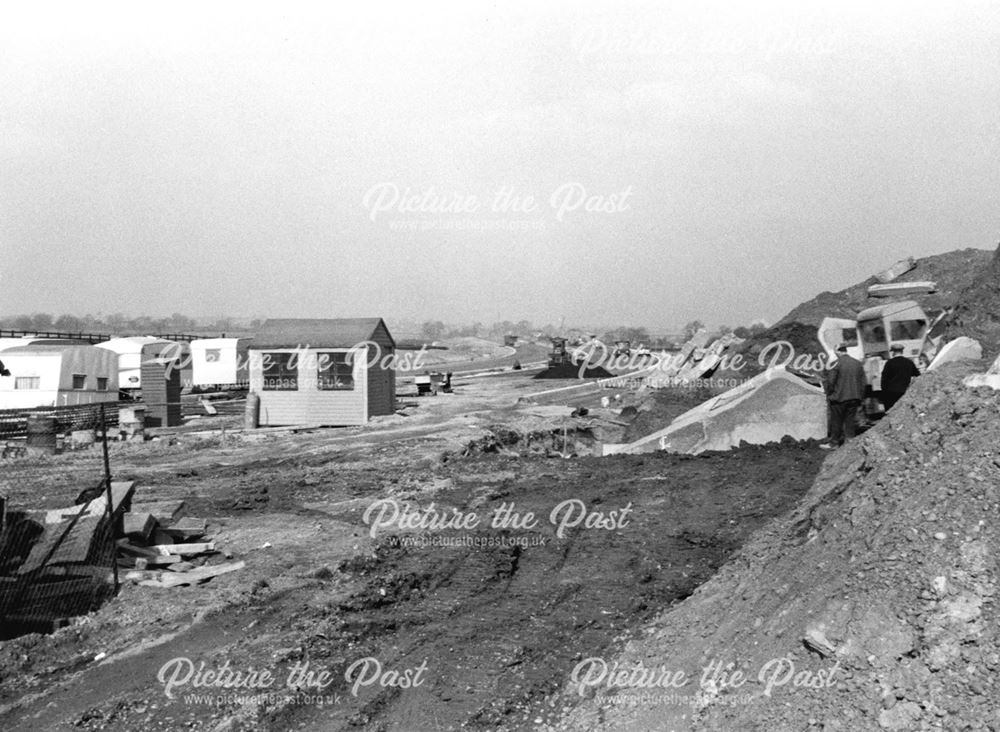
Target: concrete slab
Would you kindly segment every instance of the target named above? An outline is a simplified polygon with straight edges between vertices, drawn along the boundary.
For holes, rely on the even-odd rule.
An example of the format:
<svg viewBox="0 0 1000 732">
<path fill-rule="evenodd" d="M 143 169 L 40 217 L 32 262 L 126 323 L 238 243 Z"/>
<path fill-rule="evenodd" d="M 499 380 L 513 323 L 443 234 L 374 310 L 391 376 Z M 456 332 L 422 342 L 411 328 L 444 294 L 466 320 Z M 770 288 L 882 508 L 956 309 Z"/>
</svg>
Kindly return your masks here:
<svg viewBox="0 0 1000 732">
<path fill-rule="evenodd" d="M 982 346 L 978 341 L 972 338 L 961 336 L 945 344 L 939 351 L 927 369 L 927 371 L 932 371 L 948 363 L 964 360 L 980 360 L 982 356 Z"/>
<path fill-rule="evenodd" d="M 611 445 L 605 454 L 650 452 L 658 450 L 694 454 L 709 450 L 726 450 L 738 446 L 742 440 L 753 445 L 781 440 L 786 435 L 798 440 L 825 438 L 827 430 L 827 412 L 825 395 L 821 389 L 809 384 L 779 367 L 775 367 L 679 416 L 667 427 L 628 445 Z"/>
</svg>

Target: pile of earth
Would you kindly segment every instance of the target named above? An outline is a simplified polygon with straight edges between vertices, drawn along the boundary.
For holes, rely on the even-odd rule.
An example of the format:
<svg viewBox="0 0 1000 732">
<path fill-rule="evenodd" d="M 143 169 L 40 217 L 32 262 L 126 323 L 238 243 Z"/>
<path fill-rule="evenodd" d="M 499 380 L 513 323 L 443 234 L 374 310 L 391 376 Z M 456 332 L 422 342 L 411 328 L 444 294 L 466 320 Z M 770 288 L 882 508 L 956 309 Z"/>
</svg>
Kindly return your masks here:
<svg viewBox="0 0 1000 732">
<path fill-rule="evenodd" d="M 812 381 L 818 380 L 818 356 L 824 352 L 818 338 L 818 331 L 816 326 L 800 322 L 782 322 L 728 349 L 722 367 L 713 374 L 714 378 L 723 383 L 733 378 L 742 379 L 753 377 L 771 366 L 784 365 L 790 370 Z M 737 353 L 743 358 L 738 361 L 734 358 Z"/>
<path fill-rule="evenodd" d="M 983 346 L 986 354 L 995 355 L 1000 348 L 1000 245 L 989 264 L 982 268 L 972 283 L 960 296 L 953 312 L 947 322 L 947 336 L 954 337 L 964 335 L 978 339 Z"/>
<path fill-rule="evenodd" d="M 938 290 L 933 294 L 906 296 L 919 303 L 927 312 L 939 312 L 954 306 L 962 294 L 970 288 L 990 262 L 991 251 L 968 248 L 916 260 L 916 267 L 893 282 L 935 281 Z M 838 292 L 824 292 L 797 306 L 779 321 L 778 325 L 798 322 L 817 327 L 825 317 L 854 318 L 860 311 L 884 301 L 880 299 L 869 298 L 867 292 L 869 286 L 878 283 L 874 276 Z"/>
<path fill-rule="evenodd" d="M 960 377 L 983 364 L 965 364 L 924 375 L 875 428 L 829 455 L 808 493 L 791 512 L 762 529 L 710 581 L 635 635 L 619 656 L 606 660 L 611 673 L 598 680 L 598 669 L 587 684 L 567 684 L 563 698 L 583 701 L 556 726 L 560 729 L 599 729 L 998 730 L 1000 723 L 994 698 L 1000 666 L 998 594 L 1000 538 L 1000 459 L 995 448 L 1000 438 L 1000 392 L 963 388 Z M 642 683 L 641 671 L 655 671 Z M 675 685 L 664 689 L 665 674 Z"/>
<path fill-rule="evenodd" d="M 635 410 L 623 411 L 621 417 L 626 418 L 631 415 L 631 421 L 625 432 L 623 442 L 633 442 L 667 426 L 680 415 L 698 406 L 713 396 L 711 390 L 704 388 L 691 389 L 679 387 L 654 390 L 649 392 Z"/>
<path fill-rule="evenodd" d="M 551 366 L 534 376 L 535 379 L 577 379 L 606 378 L 611 377 L 614 375 L 601 366 L 585 367 L 581 374 L 581 369 L 580 365 L 569 363 L 565 363 L 555 366 Z"/>
</svg>

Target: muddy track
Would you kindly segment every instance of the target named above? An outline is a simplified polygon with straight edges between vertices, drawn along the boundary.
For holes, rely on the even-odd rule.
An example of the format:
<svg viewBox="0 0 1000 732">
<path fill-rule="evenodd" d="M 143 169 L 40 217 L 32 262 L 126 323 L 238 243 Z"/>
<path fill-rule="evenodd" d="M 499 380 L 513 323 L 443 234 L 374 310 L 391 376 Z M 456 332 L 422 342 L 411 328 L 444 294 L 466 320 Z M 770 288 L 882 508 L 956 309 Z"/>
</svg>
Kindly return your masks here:
<svg viewBox="0 0 1000 732">
<path fill-rule="evenodd" d="M 209 470 L 170 481 L 181 492 L 200 485 L 191 505 L 243 518 L 272 516 L 292 527 L 321 520 L 356 552 L 338 565 L 317 557 L 315 544 L 292 547 L 274 560 L 296 579 L 295 586 L 274 593 L 261 581 L 239 603 L 165 636 L 158 645 L 78 671 L 67 665 L 38 684 L 50 692 L 9 709 L 0 718 L 2 729 L 217 729 L 362 729 L 385 730 L 522 729 L 555 718 L 576 701 L 561 694 L 576 662 L 591 656 L 611 657 L 650 617 L 693 592 L 761 525 L 790 508 L 807 489 L 825 453 L 813 446 L 781 445 L 696 457 L 657 455 L 568 460 L 489 455 L 458 459 L 398 476 L 360 463 L 261 463 L 258 470 Z M 249 702 L 224 695 L 213 704 L 166 698 L 156 676 L 163 664 L 177 656 L 210 666 L 228 662 L 232 668 L 267 668 L 283 679 L 292 663 L 330 671 L 331 681 L 322 691 L 329 703 L 302 703 L 288 698 Z M 422 536 L 428 545 L 405 545 L 400 531 L 387 529 L 370 542 L 363 514 L 369 500 L 388 494 L 417 505 L 428 503 L 486 516 L 505 503 L 541 518 L 531 529 L 491 529 L 488 522 L 470 531 L 404 532 L 407 537 Z M 560 538 L 548 518 L 554 506 L 565 500 L 579 500 L 591 511 L 611 512 L 633 504 L 629 522 L 613 529 L 571 528 Z M 370 656 L 389 669 L 427 668 L 421 684 L 413 688 L 351 687 L 343 675 L 351 663 Z M 445 546 L 432 543 L 448 536 L 482 541 L 482 546 Z M 163 603 L 186 596 L 163 591 Z"/>
</svg>

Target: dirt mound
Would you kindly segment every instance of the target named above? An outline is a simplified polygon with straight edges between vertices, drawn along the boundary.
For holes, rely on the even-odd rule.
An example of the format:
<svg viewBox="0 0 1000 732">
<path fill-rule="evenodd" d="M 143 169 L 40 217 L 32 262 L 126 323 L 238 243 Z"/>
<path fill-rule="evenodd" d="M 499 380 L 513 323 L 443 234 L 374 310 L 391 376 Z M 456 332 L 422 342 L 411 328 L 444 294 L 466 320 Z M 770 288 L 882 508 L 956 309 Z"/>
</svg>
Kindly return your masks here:
<svg viewBox="0 0 1000 732">
<path fill-rule="evenodd" d="M 817 327 L 801 322 L 790 322 L 776 325 L 757 336 L 746 339 L 743 343 L 730 348 L 727 352 L 726 364 L 735 364 L 734 353 L 742 356 L 741 368 L 726 368 L 716 372 L 713 376 L 721 382 L 734 378 L 746 379 L 756 375 L 773 365 L 784 365 L 796 373 L 807 377 L 818 373 L 816 368 L 796 367 L 795 359 L 806 356 L 804 360 L 815 366 L 817 357 L 824 352 L 818 338 Z M 778 345 L 783 342 L 791 346 Z"/>
<path fill-rule="evenodd" d="M 968 248 L 916 260 L 916 267 L 893 282 L 935 281 L 938 288 L 937 293 L 926 295 L 906 296 L 916 301 L 927 311 L 940 311 L 954 306 L 962 292 L 969 288 L 985 266 L 989 265 L 991 253 L 986 250 Z M 778 325 L 798 322 L 817 327 L 825 316 L 854 318 L 859 311 L 885 301 L 868 297 L 867 290 L 870 285 L 878 283 L 873 276 L 861 282 L 838 292 L 824 292 L 796 307 L 779 321 Z"/>
<path fill-rule="evenodd" d="M 954 311 L 948 320 L 947 335 L 951 337 L 966 335 L 980 340 L 987 355 L 995 355 L 1000 348 L 1000 245 L 989 264 L 981 269 L 970 286 L 960 295 Z"/>
<path fill-rule="evenodd" d="M 901 402 L 874 429 L 829 456 L 810 490 L 795 510 L 758 532 L 739 554 L 682 604 L 663 614 L 607 666 L 620 671 L 594 684 L 567 684 L 567 698 L 589 697 L 558 726 L 564 729 L 814 729 L 831 730 L 996 729 L 995 680 L 1000 668 L 997 593 L 1000 571 L 996 558 L 1000 545 L 1000 461 L 997 457 L 999 393 L 966 390 L 959 381 L 965 367 L 922 376 Z"/>
<path fill-rule="evenodd" d="M 598 366 L 585 368 L 581 377 L 580 365 L 568 364 L 562 364 L 557 366 L 552 366 L 535 375 L 533 379 L 572 379 L 581 378 L 585 379 L 596 378 L 606 378 L 611 377 L 614 375 L 602 367 Z"/>
<path fill-rule="evenodd" d="M 675 389 L 661 389 L 651 392 L 641 405 L 625 432 L 623 441 L 631 443 L 669 425 L 675 418 L 706 401 L 713 396 L 709 389 L 700 389 L 673 388 Z M 626 417 L 623 410 L 622 417 Z"/>
</svg>

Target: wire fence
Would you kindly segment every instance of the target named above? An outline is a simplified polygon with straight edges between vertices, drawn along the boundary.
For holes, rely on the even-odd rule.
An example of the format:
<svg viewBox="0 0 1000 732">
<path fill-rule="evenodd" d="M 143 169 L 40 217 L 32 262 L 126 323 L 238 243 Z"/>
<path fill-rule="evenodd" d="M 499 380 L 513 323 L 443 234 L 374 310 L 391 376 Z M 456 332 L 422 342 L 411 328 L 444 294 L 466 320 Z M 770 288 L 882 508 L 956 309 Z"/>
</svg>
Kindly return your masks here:
<svg viewBox="0 0 1000 732">
<path fill-rule="evenodd" d="M 130 506 L 132 483 L 113 483 L 107 447 L 108 433 L 117 430 L 118 404 L 112 403 L 31 411 L 24 417 L 24 427 L 0 435 L 4 449 L 0 458 L 0 638 L 9 638 L 28 632 L 47 632 L 67 623 L 71 617 L 89 612 L 118 591 L 117 538 L 121 536 L 123 512 Z"/>
</svg>

